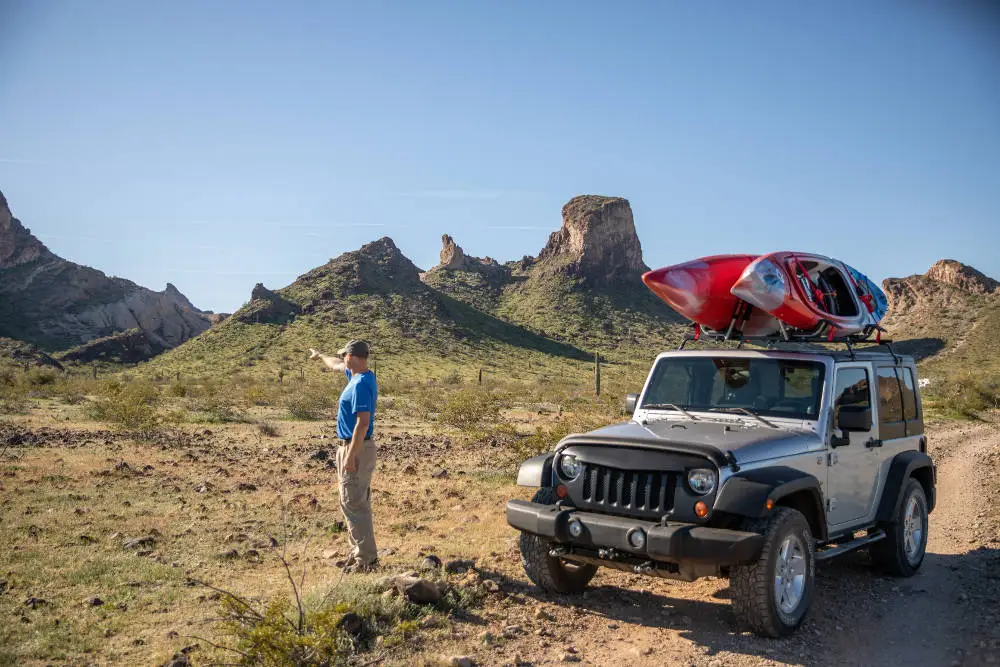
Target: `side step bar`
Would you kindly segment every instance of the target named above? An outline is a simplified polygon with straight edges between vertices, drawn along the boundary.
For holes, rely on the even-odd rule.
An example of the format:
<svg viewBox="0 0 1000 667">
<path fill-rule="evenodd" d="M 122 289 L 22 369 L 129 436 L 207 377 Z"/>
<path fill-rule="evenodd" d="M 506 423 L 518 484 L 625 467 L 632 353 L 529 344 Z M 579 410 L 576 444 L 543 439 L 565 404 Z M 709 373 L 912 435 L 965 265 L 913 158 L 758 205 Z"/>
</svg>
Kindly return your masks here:
<svg viewBox="0 0 1000 667">
<path fill-rule="evenodd" d="M 816 552 L 815 557 L 816 561 L 823 561 L 863 547 L 883 539 L 887 536 L 883 530 L 877 530 L 877 531 L 843 544 Z"/>
</svg>

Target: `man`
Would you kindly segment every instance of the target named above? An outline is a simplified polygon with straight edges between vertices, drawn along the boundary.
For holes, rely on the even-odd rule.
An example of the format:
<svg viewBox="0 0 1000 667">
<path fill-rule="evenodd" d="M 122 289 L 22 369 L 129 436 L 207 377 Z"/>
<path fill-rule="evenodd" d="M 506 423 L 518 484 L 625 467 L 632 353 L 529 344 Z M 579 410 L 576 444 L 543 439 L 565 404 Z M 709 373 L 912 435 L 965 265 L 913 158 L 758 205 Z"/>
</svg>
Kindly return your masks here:
<svg viewBox="0 0 1000 667">
<path fill-rule="evenodd" d="M 340 563 L 348 572 L 361 572 L 373 570 L 378 563 L 370 499 L 370 485 L 376 462 L 376 448 L 373 440 L 374 418 L 378 391 L 375 376 L 368 368 L 369 345 L 363 340 L 351 340 L 333 358 L 311 349 L 310 359 L 320 359 L 333 370 L 343 370 L 349 380 L 339 399 L 337 427 L 339 442 L 336 459 L 341 503 L 348 530 L 348 539 L 352 549 L 347 559 Z"/>
</svg>

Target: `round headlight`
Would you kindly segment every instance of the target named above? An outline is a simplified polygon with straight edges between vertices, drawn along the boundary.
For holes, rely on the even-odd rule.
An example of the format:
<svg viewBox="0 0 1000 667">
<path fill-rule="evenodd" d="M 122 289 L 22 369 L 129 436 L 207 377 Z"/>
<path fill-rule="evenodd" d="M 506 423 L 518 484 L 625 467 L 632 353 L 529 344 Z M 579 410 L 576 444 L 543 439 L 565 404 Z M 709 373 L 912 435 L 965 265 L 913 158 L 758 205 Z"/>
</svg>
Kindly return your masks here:
<svg viewBox="0 0 1000 667">
<path fill-rule="evenodd" d="M 716 475 L 714 471 L 709 469 L 694 469 L 688 472 L 688 483 L 690 487 L 696 494 L 703 495 L 712 493 L 716 487 Z"/>
<path fill-rule="evenodd" d="M 559 468 L 560 472 L 565 479 L 571 480 L 576 478 L 581 472 L 582 466 L 575 456 L 571 455 L 565 455 L 560 457 L 559 462 Z"/>
<path fill-rule="evenodd" d="M 577 538 L 581 536 L 583 532 L 583 526 L 579 520 L 574 519 L 569 522 L 568 526 L 569 532 L 572 537 Z"/>
</svg>

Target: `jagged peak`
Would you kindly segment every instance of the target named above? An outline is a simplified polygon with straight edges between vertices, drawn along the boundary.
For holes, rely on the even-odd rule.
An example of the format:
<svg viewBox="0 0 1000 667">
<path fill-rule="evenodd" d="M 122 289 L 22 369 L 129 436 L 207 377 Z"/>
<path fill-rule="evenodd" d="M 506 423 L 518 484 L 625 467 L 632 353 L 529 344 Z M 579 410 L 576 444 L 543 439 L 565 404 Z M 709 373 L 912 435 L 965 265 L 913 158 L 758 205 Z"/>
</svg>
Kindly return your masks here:
<svg viewBox="0 0 1000 667">
<path fill-rule="evenodd" d="M 8 268 L 28 263 L 51 254 L 47 247 L 30 232 L 12 213 L 2 192 L 0 192 L 0 268 Z"/>
<path fill-rule="evenodd" d="M 497 271 L 501 270 L 499 263 L 491 257 L 478 258 L 466 254 L 450 235 L 444 234 L 442 238 L 442 249 L 440 253 L 440 263 L 428 271 L 430 272 L 450 270 L 477 271 Z"/>
<path fill-rule="evenodd" d="M 965 291 L 982 294 L 997 293 L 1000 289 L 1000 282 L 989 277 L 972 267 L 952 259 L 942 259 L 933 264 L 925 275 L 929 279 L 954 286 Z"/>
<path fill-rule="evenodd" d="M 561 270 L 593 284 L 611 284 L 626 276 L 634 275 L 649 270 L 643 262 L 641 245 L 636 232 L 630 203 L 624 198 L 595 195 L 582 195 L 573 198 L 562 207 L 562 227 L 552 234 L 538 257 L 539 261 L 556 260 Z"/>
</svg>

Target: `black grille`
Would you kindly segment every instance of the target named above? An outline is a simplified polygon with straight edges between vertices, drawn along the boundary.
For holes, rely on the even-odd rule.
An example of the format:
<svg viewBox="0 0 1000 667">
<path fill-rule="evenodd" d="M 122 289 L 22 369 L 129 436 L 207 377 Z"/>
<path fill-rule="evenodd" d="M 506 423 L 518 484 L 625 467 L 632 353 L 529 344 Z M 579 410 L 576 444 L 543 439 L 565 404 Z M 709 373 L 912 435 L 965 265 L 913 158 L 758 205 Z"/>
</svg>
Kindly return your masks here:
<svg viewBox="0 0 1000 667">
<path fill-rule="evenodd" d="M 585 464 L 582 483 L 582 499 L 584 503 L 601 508 L 647 513 L 665 513 L 672 509 L 677 473 L 649 471 L 629 471 L 589 464 Z"/>
</svg>

